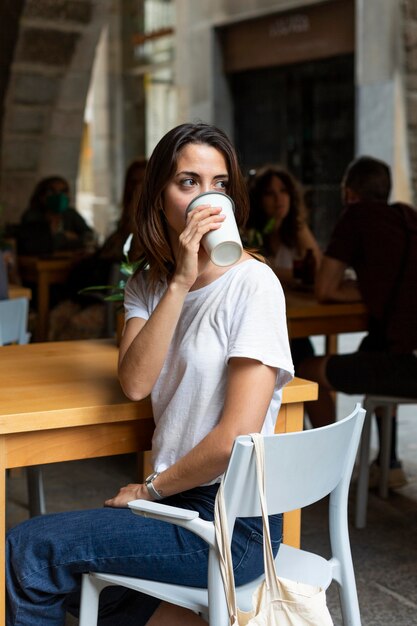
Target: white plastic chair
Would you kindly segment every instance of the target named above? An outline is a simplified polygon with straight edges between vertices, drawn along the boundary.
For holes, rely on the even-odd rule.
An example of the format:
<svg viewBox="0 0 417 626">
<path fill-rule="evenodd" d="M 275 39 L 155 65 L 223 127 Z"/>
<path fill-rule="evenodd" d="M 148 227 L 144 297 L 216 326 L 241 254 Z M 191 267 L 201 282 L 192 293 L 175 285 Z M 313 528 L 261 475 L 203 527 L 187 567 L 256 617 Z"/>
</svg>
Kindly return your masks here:
<svg viewBox="0 0 417 626">
<path fill-rule="evenodd" d="M 31 334 L 27 331 L 29 304 L 27 298 L 15 298 L 0 301 L 0 346 L 13 343 L 22 344 L 28 344 Z M 41 468 L 40 466 L 27 467 L 27 479 L 29 502 L 29 512 L 31 517 L 37 515 L 43 514 L 46 512 L 44 491 Z"/>
<path fill-rule="evenodd" d="M 365 412 L 358 403 L 353 413 L 343 420 L 326 427 L 300 432 L 265 437 L 265 467 L 267 503 L 269 515 L 304 507 L 330 494 L 329 521 L 332 556 L 328 561 L 321 556 L 282 544 L 276 559 L 277 575 L 326 588 L 335 580 L 339 584 L 344 625 L 360 626 L 361 622 L 348 533 L 347 508 L 349 485 L 364 419 Z M 228 618 L 215 541 L 214 523 L 199 519 L 198 512 L 172 507 L 159 503 L 137 500 L 128 504 L 134 513 L 176 524 L 186 528 L 203 538 L 210 546 L 208 570 L 208 589 L 195 588 L 103 573 L 83 574 L 80 616 L 80 626 L 91 626 L 97 623 L 99 596 L 101 590 L 110 585 L 124 586 L 187 608 L 199 613 L 213 626 L 227 626 Z M 252 440 L 246 435 L 236 439 L 225 478 L 225 498 L 230 530 L 236 517 L 257 516 L 261 515 L 256 483 L 256 472 Z M 249 610 L 253 591 L 263 577 L 237 588 L 238 605 L 243 609 Z"/>
<path fill-rule="evenodd" d="M 27 332 L 28 314 L 28 301 L 25 297 L 12 299 L 0 300 L 0 346 L 13 343 L 24 344 L 28 344 L 31 334 Z"/>
<path fill-rule="evenodd" d="M 395 412 L 396 406 L 402 404 L 417 404 L 417 398 L 407 398 L 390 396 L 372 395 L 367 395 L 364 400 L 364 408 L 366 411 L 366 416 L 361 440 L 359 458 L 359 472 L 356 499 L 355 524 L 356 528 L 366 528 L 368 494 L 370 450 L 372 417 L 376 408 L 381 407 L 381 415 L 380 470 L 379 496 L 383 498 L 388 498 L 388 480 L 390 464 L 390 454 L 392 434 L 392 417 Z"/>
</svg>

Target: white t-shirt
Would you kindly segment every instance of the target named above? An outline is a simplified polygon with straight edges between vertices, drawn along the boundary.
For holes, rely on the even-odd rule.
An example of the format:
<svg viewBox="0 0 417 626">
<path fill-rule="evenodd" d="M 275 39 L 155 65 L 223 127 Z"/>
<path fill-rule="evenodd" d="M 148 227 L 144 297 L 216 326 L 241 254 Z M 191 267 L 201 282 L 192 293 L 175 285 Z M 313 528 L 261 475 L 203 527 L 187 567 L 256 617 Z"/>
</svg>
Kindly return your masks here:
<svg viewBox="0 0 417 626">
<path fill-rule="evenodd" d="M 293 269 L 293 262 L 297 255 L 297 251 L 295 247 L 290 248 L 286 244 L 280 243 L 279 248 L 275 256 L 273 261 L 274 267 L 286 269 Z"/>
<path fill-rule="evenodd" d="M 256 260 L 251 259 L 234 266 L 210 284 L 187 294 L 162 370 L 153 388 L 151 396 L 155 426 L 152 444 L 153 468 L 160 472 L 172 465 L 200 442 L 219 422 L 225 399 L 228 360 L 232 357 L 245 357 L 258 360 L 267 365 L 278 368 L 275 390 L 265 418 L 263 429 L 264 434 L 272 434 L 281 402 L 282 388 L 293 376 L 293 366 L 289 347 L 284 296 L 278 279 L 268 266 Z M 125 290 L 125 321 L 135 317 L 148 320 L 167 287 L 162 285 L 156 293 L 149 288 L 146 271 L 130 278 Z"/>
</svg>

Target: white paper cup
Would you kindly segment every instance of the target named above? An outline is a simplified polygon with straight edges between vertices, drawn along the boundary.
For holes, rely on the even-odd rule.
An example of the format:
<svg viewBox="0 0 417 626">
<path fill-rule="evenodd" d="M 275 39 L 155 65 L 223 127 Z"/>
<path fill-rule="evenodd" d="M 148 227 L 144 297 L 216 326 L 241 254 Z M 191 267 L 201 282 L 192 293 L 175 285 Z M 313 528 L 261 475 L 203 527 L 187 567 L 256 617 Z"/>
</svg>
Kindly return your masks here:
<svg viewBox="0 0 417 626">
<path fill-rule="evenodd" d="M 219 192 L 207 192 L 199 195 L 194 198 L 186 209 L 186 215 L 193 209 L 200 205 L 206 204 L 216 207 L 221 207 L 221 214 L 225 214 L 226 218 L 219 228 L 208 232 L 202 239 L 202 245 L 213 263 L 219 266 L 227 266 L 236 263 L 240 258 L 242 254 L 243 248 L 234 213 L 235 208 L 233 200 L 226 194 Z"/>
</svg>

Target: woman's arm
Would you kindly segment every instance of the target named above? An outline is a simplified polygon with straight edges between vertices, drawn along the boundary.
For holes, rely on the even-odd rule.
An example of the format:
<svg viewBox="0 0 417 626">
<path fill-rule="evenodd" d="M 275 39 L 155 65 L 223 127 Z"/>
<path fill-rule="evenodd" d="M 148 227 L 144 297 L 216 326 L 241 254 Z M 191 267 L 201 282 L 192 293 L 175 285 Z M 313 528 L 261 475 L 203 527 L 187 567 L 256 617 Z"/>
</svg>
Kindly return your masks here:
<svg viewBox="0 0 417 626">
<path fill-rule="evenodd" d="M 139 400 L 149 395 L 160 373 L 181 312 L 188 289 L 182 288 L 175 282 L 171 282 L 154 311 L 148 320 L 137 318 L 130 319 L 127 323 L 121 341 L 119 351 L 119 379 L 124 392 L 131 400 Z"/>
<path fill-rule="evenodd" d="M 154 481 L 155 488 L 165 497 L 181 492 L 211 481 L 223 473 L 228 464 L 234 440 L 239 435 L 260 432 L 272 397 L 277 373 L 276 368 L 267 366 L 256 360 L 245 358 L 231 358 L 229 362 L 225 403 L 221 418 L 217 426 L 193 449 L 172 466 L 160 474 Z M 131 500 L 139 498 L 150 499 L 147 489 L 143 484 L 132 484 L 121 489 L 116 497 L 105 502 L 107 506 L 123 507 Z"/>
<path fill-rule="evenodd" d="M 200 241 L 206 232 L 220 227 L 224 217 L 220 213 L 221 209 L 202 205 L 189 213 L 184 231 L 179 236 L 176 249 L 176 271 L 164 295 L 147 321 L 137 318 L 128 321 L 122 339 L 119 352 L 119 380 L 126 395 L 133 400 L 139 400 L 149 395 L 160 373 L 186 297 L 197 278 L 199 273 L 199 259 Z"/>
<path fill-rule="evenodd" d="M 316 265 L 317 270 L 320 266 L 323 255 L 317 242 L 313 234 L 307 224 L 303 224 L 300 229 L 298 234 L 297 241 L 297 247 L 299 255 L 303 258 L 309 249 L 312 250 Z"/>
<path fill-rule="evenodd" d="M 324 255 L 322 263 L 316 278 L 315 289 L 316 298 L 320 302 L 332 301 L 337 302 L 348 302 L 359 301 L 362 299 L 356 281 L 348 280 L 344 278 L 347 265 L 341 261 Z"/>
</svg>

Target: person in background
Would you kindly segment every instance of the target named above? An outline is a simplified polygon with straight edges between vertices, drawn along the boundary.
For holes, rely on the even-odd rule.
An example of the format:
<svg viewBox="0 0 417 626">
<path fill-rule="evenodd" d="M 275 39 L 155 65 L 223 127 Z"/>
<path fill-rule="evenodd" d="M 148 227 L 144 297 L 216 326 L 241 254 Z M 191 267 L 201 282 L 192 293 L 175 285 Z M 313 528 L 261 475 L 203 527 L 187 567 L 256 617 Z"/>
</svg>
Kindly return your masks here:
<svg viewBox="0 0 417 626">
<path fill-rule="evenodd" d="M 311 359 L 301 364 L 300 375 L 316 381 L 327 388 L 350 394 L 374 394 L 411 397 L 417 397 L 417 213 L 412 207 L 398 203 L 388 204 L 391 188 L 391 174 L 387 163 L 364 155 L 349 164 L 342 180 L 342 196 L 345 208 L 335 227 L 316 279 L 316 296 L 321 301 L 346 302 L 364 300 L 370 314 L 369 331 L 356 353 Z M 399 488 L 407 482 L 396 448 L 397 423 L 394 415 L 389 482 L 390 488 Z M 371 464 L 370 487 L 379 483 L 379 457 Z M 347 279 L 345 272 L 350 266 L 356 271 L 357 281 Z M 328 415 L 328 423 L 335 420 L 334 411 Z"/>
<path fill-rule="evenodd" d="M 88 287 L 113 284 L 118 282 L 119 278 L 118 266 L 125 260 L 123 249 L 130 234 L 134 234 L 129 253 L 129 261 L 137 260 L 140 255 L 140 249 L 136 232 L 135 219 L 135 212 L 142 187 L 147 161 L 143 158 L 137 158 L 129 165 L 126 171 L 123 188 L 122 205 L 121 215 L 115 231 L 109 236 L 95 253 L 83 259 L 75 266 L 68 279 L 66 287 L 68 297 L 51 311 L 48 337 L 49 341 L 57 341 L 104 337 L 113 332 L 109 315 L 115 314 L 113 310 L 109 310 L 110 305 L 102 300 L 100 293 L 88 292 L 80 293 L 80 291 Z"/>
<path fill-rule="evenodd" d="M 141 253 L 136 232 L 135 217 L 135 213 L 139 198 L 142 189 L 147 163 L 146 158 L 137 158 L 131 162 L 126 171 L 124 182 L 122 202 L 122 212 L 115 231 L 105 240 L 99 251 L 98 256 L 102 259 L 107 259 L 114 263 L 120 263 L 124 260 L 123 249 L 125 243 L 130 234 L 134 235 L 130 249 L 129 255 L 129 259 L 133 261 L 138 259 Z"/>
<path fill-rule="evenodd" d="M 103 571 L 202 586 L 207 584 L 208 548 L 204 541 L 185 529 L 133 514 L 126 505 L 134 499 L 160 500 L 166 504 L 197 510 L 203 519 L 212 520 L 219 481 L 226 468 L 236 436 L 253 432 L 273 433 L 284 386 L 292 377 L 293 370 L 287 334 L 284 296 L 278 279 L 268 266 L 244 251 L 240 260 L 227 268 L 214 265 L 200 244 L 204 234 L 222 227 L 221 208 L 202 204 L 186 214 L 187 205 L 199 194 L 210 191 L 226 192 L 235 202 L 237 226 L 243 227 L 248 213 L 247 191 L 234 149 L 224 132 L 210 124 L 181 124 L 167 133 L 157 145 L 149 161 L 136 216 L 136 230 L 149 267 L 133 276 L 125 289 L 126 322 L 119 353 L 119 379 L 125 394 L 134 401 L 151 395 L 155 427 L 152 444 L 153 473 L 143 483 L 127 485 L 106 502 L 106 508 L 36 517 L 9 531 L 7 543 L 8 626 L 34 626 L 43 623 L 45 614 L 49 625 L 64 625 L 66 601 L 75 600 L 83 572 Z M 128 590 L 103 590 L 102 624 L 205 625 L 204 621 L 192 612 Z M 243 518 L 235 523 L 232 546 L 236 585 L 253 580 L 263 571 L 262 518 Z M 279 546 L 282 531 L 282 515 L 269 517 L 275 554 Z"/>
<path fill-rule="evenodd" d="M 306 221 L 306 213 L 301 186 L 291 173 L 282 166 L 269 164 L 259 169 L 249 179 L 250 212 L 246 234 L 246 238 L 249 244 L 259 248 L 285 287 L 291 288 L 298 287 L 300 283 L 307 287 L 313 285 L 316 271 L 321 262 L 322 254 L 318 244 Z M 332 401 L 326 389 L 320 389 L 318 401 L 305 403 L 306 411 L 313 427 L 321 426 L 326 415 L 332 408 Z M 313 346 L 309 337 L 291 339 L 291 350 L 296 375 L 301 361 L 314 356 Z"/>
<path fill-rule="evenodd" d="M 284 168 L 277 165 L 267 165 L 256 171 L 249 179 L 250 209 L 247 230 L 250 241 L 256 245 L 260 244 L 263 252 L 283 285 L 294 286 L 294 262 L 301 261 L 311 254 L 315 268 L 320 265 L 322 254 L 317 242 L 307 223 L 302 191 L 299 182 Z M 314 268 L 311 276 L 305 278 L 314 282 Z"/>
<path fill-rule="evenodd" d="M 31 196 L 28 209 L 22 215 L 18 233 L 18 254 L 35 255 L 48 254 L 59 251 L 68 250 L 90 250 L 94 246 L 95 236 L 93 231 L 76 209 L 70 206 L 70 194 L 68 182 L 62 176 L 51 176 L 41 180 L 36 186 Z"/>
</svg>

